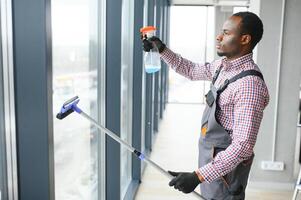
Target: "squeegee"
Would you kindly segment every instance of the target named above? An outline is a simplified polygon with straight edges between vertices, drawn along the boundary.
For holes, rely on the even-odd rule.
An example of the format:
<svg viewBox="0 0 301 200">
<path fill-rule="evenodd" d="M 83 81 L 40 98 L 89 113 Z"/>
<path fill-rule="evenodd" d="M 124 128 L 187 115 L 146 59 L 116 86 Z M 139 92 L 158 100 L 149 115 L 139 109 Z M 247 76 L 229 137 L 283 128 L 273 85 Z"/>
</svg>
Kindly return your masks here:
<svg viewBox="0 0 301 200">
<path fill-rule="evenodd" d="M 128 150 L 136 155 L 140 160 L 145 162 L 153 167 L 161 173 L 170 179 L 174 178 L 174 176 L 173 176 L 160 166 L 151 160 L 143 154 L 124 141 L 120 138 L 114 133 L 108 129 L 100 125 L 92 118 L 80 109 L 77 104 L 80 100 L 78 96 L 75 96 L 69 100 L 64 103 L 60 111 L 57 115 L 56 117 L 61 120 L 63 119 L 75 111 L 77 113 L 88 120 L 89 121 L 102 131 L 102 133 L 105 133 L 121 145 L 125 147 Z M 191 194 L 199 198 L 200 199 L 206 200 L 203 196 L 198 193 L 194 191 Z"/>
</svg>

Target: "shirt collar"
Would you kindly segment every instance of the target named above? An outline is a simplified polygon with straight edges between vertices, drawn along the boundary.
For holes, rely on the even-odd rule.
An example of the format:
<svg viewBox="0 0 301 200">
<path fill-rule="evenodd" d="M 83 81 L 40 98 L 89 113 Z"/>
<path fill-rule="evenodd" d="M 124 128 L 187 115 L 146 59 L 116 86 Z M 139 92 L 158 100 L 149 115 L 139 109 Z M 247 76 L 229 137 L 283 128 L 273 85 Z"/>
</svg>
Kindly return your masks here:
<svg viewBox="0 0 301 200">
<path fill-rule="evenodd" d="M 234 60 L 230 61 L 227 60 L 227 58 L 223 58 L 222 61 L 222 63 L 224 70 L 228 71 L 228 70 L 237 68 L 246 63 L 247 62 L 249 62 L 253 60 L 252 57 L 253 57 L 253 53 L 248 53 L 250 54 L 247 54 Z"/>
</svg>

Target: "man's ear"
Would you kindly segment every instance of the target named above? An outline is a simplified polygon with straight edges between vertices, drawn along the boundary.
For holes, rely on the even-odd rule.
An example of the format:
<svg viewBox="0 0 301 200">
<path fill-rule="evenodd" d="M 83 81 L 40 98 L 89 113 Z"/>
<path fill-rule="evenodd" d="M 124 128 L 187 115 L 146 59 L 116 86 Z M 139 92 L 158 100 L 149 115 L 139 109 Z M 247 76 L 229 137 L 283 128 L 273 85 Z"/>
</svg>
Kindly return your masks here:
<svg viewBox="0 0 301 200">
<path fill-rule="evenodd" d="M 251 35 L 247 34 L 243 35 L 241 37 L 241 43 L 242 45 L 246 45 L 251 43 Z"/>
</svg>

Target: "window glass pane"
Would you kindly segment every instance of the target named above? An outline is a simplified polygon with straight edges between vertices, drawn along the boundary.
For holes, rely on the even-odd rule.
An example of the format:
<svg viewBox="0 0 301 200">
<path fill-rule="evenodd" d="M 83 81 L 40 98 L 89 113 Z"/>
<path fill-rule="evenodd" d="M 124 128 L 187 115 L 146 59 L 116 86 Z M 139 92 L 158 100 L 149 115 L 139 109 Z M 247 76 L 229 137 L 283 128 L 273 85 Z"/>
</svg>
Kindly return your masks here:
<svg viewBox="0 0 301 200">
<path fill-rule="evenodd" d="M 194 62 L 199 63 L 209 62 L 213 61 L 214 55 L 214 24 L 211 19 L 214 19 L 214 11 L 213 7 L 207 6 L 172 6 L 170 13 L 170 48 L 184 57 Z M 203 81 L 199 81 L 193 82 L 171 70 L 169 72 L 169 102 L 184 103 L 203 103 L 203 97 L 207 88 L 207 83 Z"/>
<path fill-rule="evenodd" d="M 0 14 L 1 12 L 0 21 L 0 200 L 6 200 L 13 197 L 18 199 L 17 169 L 16 146 L 15 121 L 14 92 L 13 67 L 13 58 L 12 31 L 11 6 L 10 1 L 5 0 L 0 2 Z"/>
<path fill-rule="evenodd" d="M 134 1 L 130 0 L 123 0 L 122 7 L 122 47 L 121 64 L 122 62 L 121 71 L 121 138 L 127 142 L 127 143 L 131 144 L 132 132 L 132 87 L 133 51 L 133 25 Z M 131 170 L 132 166 L 131 153 L 125 148 L 121 146 L 121 200 L 124 196 L 131 181 Z"/>
<path fill-rule="evenodd" d="M 141 108 L 142 106 L 141 113 L 141 152 L 144 153 L 145 153 L 145 108 L 146 110 L 145 101 L 145 73 L 143 73 L 142 76 L 142 100 L 141 98 L 142 103 Z M 144 0 L 143 13 L 143 26 L 147 26 L 148 12 L 148 0 Z M 142 162 L 141 165 L 141 172 L 143 172 L 144 164 L 144 162 Z M 142 65 L 143 67 L 144 65 L 144 63 Z M 145 61 L 144 60 L 143 58 L 143 62 Z"/>
<path fill-rule="evenodd" d="M 215 25 L 213 22 L 213 21 L 215 17 L 215 8 L 212 6 L 207 6 L 207 20 L 206 29 L 207 33 L 206 40 L 206 59 L 203 61 L 208 62 L 212 62 L 216 53 L 215 44 L 216 35 L 215 34 Z"/>
<path fill-rule="evenodd" d="M 2 52 L 2 47 L 1 24 L 1 18 L 0 21 L 0 199 L 6 199 L 7 197 L 7 189 L 6 185 L 7 185 L 6 179 L 7 181 L 6 172 L 6 166 L 5 141 L 5 130 L 4 123 L 5 125 L 4 116 L 4 99 L 3 84 L 4 86 L 3 79 L 3 71 Z"/>
<path fill-rule="evenodd" d="M 233 13 L 241 12 L 248 11 L 248 7 L 233 7 Z"/>
<path fill-rule="evenodd" d="M 52 0 L 52 8 L 53 72 L 53 112 L 57 114 L 64 101 L 77 95 L 80 97 L 79 107 L 86 113 L 96 120 L 100 120 L 98 116 L 98 107 L 100 103 L 97 90 L 98 86 L 98 50 L 98 25 L 98 0 L 92 0 L 88 1 L 82 0 Z M 54 117 L 54 142 L 55 164 L 55 190 L 56 200 L 98 200 L 98 175 L 99 171 L 98 162 L 99 157 L 98 154 L 99 137 L 97 128 L 79 115 L 75 113 L 70 115 L 62 121 L 58 120 Z"/>
</svg>

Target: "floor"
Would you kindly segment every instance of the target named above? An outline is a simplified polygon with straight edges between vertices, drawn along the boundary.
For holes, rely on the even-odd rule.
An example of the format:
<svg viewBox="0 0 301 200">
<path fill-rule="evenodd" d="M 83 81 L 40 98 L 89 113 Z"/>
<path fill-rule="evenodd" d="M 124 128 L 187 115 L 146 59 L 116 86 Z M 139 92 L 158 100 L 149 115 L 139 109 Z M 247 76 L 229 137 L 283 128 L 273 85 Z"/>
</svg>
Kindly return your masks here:
<svg viewBox="0 0 301 200">
<path fill-rule="evenodd" d="M 194 171 L 197 167 L 197 145 L 200 129 L 200 121 L 203 108 L 202 104 L 168 104 L 163 119 L 160 124 L 160 133 L 157 134 L 150 159 L 157 163 L 166 170 L 183 171 Z M 183 194 L 176 190 L 168 186 L 168 179 L 149 165 L 145 169 L 141 184 L 137 192 L 135 200 L 190 200 L 199 199 L 189 194 Z M 265 191 L 251 188 L 247 188 L 246 195 L 246 200 L 288 200 L 292 198 L 292 191 Z M 301 199 L 301 193 L 299 198 Z"/>
</svg>

